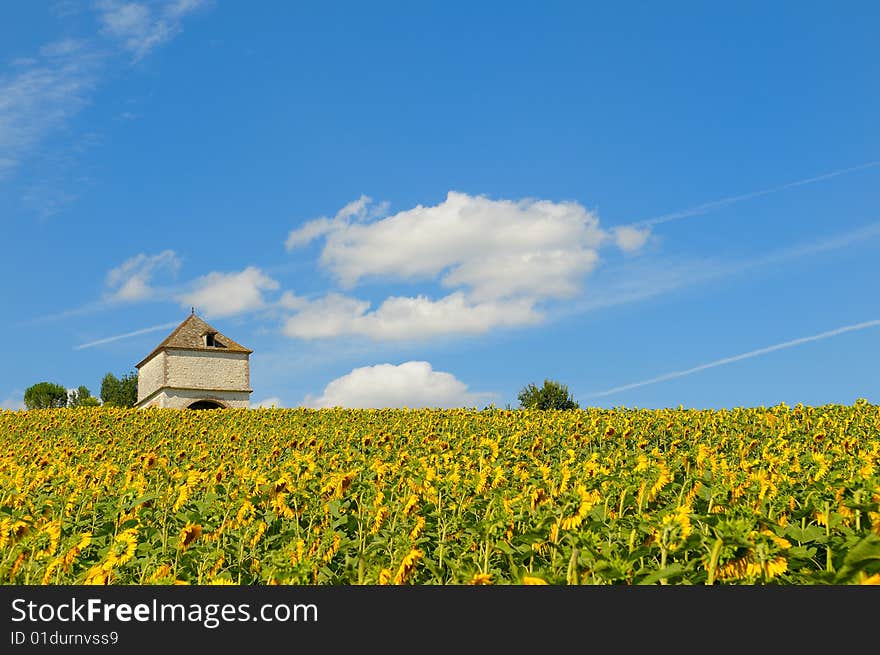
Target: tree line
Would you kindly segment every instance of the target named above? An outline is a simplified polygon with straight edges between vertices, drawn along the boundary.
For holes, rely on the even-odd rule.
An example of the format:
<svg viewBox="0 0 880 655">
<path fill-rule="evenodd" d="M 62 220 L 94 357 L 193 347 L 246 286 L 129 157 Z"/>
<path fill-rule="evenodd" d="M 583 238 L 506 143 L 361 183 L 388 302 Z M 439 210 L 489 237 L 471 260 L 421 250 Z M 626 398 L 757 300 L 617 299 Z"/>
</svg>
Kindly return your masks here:
<svg viewBox="0 0 880 655">
<path fill-rule="evenodd" d="M 24 402 L 27 409 L 42 409 L 46 408 L 110 406 L 121 407 L 133 407 L 137 401 L 137 371 L 132 371 L 119 378 L 109 371 L 102 379 L 100 390 L 100 399 L 93 396 L 90 390 L 85 385 L 69 390 L 62 385 L 47 381 L 41 381 L 27 388 L 24 395 Z"/>
<path fill-rule="evenodd" d="M 24 400 L 27 409 L 100 406 L 133 407 L 137 400 L 137 372 L 133 371 L 119 378 L 108 372 L 102 380 L 99 400 L 91 395 L 90 391 L 85 385 L 71 391 L 59 384 L 44 381 L 33 385 L 25 391 Z M 579 405 L 573 398 L 566 385 L 546 378 L 542 387 L 530 383 L 522 388 L 518 395 L 520 407 L 526 409 L 553 410 L 567 410 L 578 409 Z"/>
</svg>

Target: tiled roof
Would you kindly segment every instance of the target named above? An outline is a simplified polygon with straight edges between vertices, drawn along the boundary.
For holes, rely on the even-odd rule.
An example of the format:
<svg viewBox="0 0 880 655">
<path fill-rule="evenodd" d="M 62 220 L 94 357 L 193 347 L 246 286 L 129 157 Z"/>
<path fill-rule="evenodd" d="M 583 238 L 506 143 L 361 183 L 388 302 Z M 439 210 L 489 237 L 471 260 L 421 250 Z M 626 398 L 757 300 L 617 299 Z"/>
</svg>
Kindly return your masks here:
<svg viewBox="0 0 880 655">
<path fill-rule="evenodd" d="M 146 357 L 135 366 L 139 368 L 160 351 L 168 349 L 184 349 L 211 352 L 238 352 L 249 353 L 253 352 L 218 331 L 193 313 L 179 325 Z M 214 340 L 215 346 L 207 346 L 203 335 L 208 333 L 214 334 Z"/>
</svg>

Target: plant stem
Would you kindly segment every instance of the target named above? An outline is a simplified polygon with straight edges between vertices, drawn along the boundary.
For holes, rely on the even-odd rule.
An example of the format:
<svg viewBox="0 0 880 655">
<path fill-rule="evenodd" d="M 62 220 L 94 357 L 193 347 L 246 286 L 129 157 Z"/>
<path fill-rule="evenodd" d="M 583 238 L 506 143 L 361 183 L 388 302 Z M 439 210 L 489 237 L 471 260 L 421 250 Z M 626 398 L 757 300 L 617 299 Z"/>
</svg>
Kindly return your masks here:
<svg viewBox="0 0 880 655">
<path fill-rule="evenodd" d="M 714 583 L 717 566 L 723 544 L 723 539 L 718 538 L 713 545 L 710 555 L 710 560 L 708 570 L 708 577 L 706 583 L 708 585 L 713 585 Z"/>
<path fill-rule="evenodd" d="M 826 539 L 826 571 L 833 572 L 833 567 L 832 554 L 830 540 L 830 509 L 829 504 L 826 500 L 825 507 L 825 517 Z"/>
</svg>

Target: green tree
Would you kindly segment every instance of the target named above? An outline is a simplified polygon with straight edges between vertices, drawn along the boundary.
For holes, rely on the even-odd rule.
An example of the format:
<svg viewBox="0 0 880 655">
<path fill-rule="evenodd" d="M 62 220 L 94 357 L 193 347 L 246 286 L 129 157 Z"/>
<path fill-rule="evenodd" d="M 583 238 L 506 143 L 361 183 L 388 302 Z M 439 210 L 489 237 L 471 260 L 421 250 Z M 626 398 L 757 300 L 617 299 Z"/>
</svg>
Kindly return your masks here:
<svg viewBox="0 0 880 655">
<path fill-rule="evenodd" d="M 528 409 L 555 410 L 565 410 L 578 409 L 579 405 L 571 396 L 566 385 L 545 378 L 543 387 L 539 388 L 531 382 L 519 392 L 518 397 L 521 407 Z"/>
<path fill-rule="evenodd" d="M 67 405 L 68 395 L 67 389 L 62 385 L 44 381 L 33 385 L 25 390 L 24 401 L 27 409 L 36 409 L 64 407 Z"/>
<path fill-rule="evenodd" d="M 104 404 L 109 406 L 126 407 L 133 407 L 137 401 L 137 384 L 138 380 L 136 371 L 132 371 L 121 378 L 121 379 L 109 372 L 104 376 L 102 381 L 100 395 Z"/>
<path fill-rule="evenodd" d="M 99 406 L 100 404 L 99 400 L 91 395 L 90 391 L 86 386 L 82 385 L 76 389 L 69 392 L 67 406 L 70 407 L 84 407 Z"/>
</svg>

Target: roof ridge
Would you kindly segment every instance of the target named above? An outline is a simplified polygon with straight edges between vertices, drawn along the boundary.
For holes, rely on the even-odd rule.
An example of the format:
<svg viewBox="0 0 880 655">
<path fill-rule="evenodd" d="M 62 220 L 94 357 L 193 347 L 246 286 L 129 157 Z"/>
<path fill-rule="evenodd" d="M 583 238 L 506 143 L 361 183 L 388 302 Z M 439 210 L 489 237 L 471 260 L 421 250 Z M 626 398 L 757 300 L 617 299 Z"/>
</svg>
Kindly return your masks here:
<svg viewBox="0 0 880 655">
<path fill-rule="evenodd" d="M 205 351 L 210 352 L 240 352 L 249 353 L 254 352 L 224 334 L 193 313 L 188 316 L 134 368 L 139 368 L 159 352 L 170 348 Z M 203 335 L 210 332 L 214 333 L 222 346 L 218 347 L 207 346 L 202 340 Z"/>
</svg>

